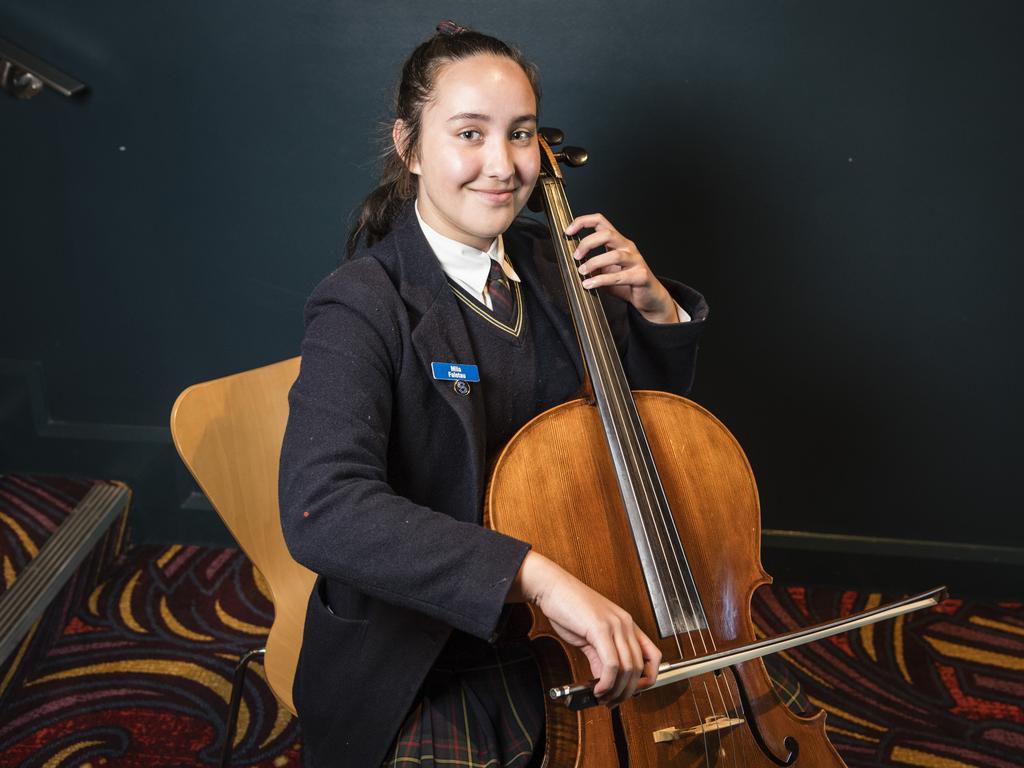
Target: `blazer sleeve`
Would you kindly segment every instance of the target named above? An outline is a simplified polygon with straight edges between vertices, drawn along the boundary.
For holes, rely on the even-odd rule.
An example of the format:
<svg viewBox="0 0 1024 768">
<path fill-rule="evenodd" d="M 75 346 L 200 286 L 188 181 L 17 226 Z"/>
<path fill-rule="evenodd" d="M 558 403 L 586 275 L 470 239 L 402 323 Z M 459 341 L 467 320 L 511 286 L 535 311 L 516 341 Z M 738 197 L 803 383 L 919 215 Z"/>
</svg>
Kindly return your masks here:
<svg viewBox="0 0 1024 768">
<path fill-rule="evenodd" d="M 290 412 L 282 449 L 279 490 L 282 526 L 287 546 L 295 559 L 312 570 L 370 596 L 432 616 L 453 627 L 484 639 L 492 639 L 506 596 L 530 545 L 419 504 L 395 492 L 387 481 L 387 459 L 395 384 L 402 348 L 397 295 L 389 282 L 366 280 L 353 275 L 341 280 L 336 273 L 315 290 L 308 303 L 300 373 L 289 395 Z"/>
<path fill-rule="evenodd" d="M 698 343 L 709 314 L 707 303 L 699 292 L 674 280 L 660 278 L 672 297 L 692 318 L 689 322 L 660 324 L 648 322 L 634 307 L 624 301 L 602 293 L 602 300 L 632 389 L 652 389 L 669 391 L 681 395 L 687 395 L 692 387 L 695 373 Z"/>
</svg>

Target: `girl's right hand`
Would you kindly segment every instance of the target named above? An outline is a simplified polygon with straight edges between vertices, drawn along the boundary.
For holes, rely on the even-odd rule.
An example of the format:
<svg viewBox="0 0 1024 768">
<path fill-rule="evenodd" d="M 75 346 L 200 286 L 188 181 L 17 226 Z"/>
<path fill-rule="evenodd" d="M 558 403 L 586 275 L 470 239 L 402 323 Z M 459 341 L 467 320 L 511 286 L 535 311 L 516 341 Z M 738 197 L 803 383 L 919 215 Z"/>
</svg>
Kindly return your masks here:
<svg viewBox="0 0 1024 768">
<path fill-rule="evenodd" d="M 508 598 L 508 602 L 528 602 L 536 605 L 562 639 L 580 649 L 588 659 L 596 682 L 594 692 L 600 702 L 613 708 L 632 697 L 635 692 L 654 684 L 661 659 L 661 652 L 633 620 L 627 612 L 542 555 L 530 550 L 524 560 Z"/>
</svg>

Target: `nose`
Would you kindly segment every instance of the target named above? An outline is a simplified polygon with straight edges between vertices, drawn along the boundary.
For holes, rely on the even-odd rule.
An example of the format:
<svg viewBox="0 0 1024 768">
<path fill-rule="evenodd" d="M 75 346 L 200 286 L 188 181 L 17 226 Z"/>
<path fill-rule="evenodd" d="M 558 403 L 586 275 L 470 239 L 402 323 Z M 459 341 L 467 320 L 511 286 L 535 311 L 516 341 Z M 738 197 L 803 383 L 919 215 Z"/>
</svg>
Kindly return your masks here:
<svg viewBox="0 0 1024 768">
<path fill-rule="evenodd" d="M 484 172 L 488 177 L 504 181 L 512 177 L 515 171 L 515 164 L 509 142 L 503 137 L 494 137 L 493 141 L 489 142 L 488 150 L 485 162 Z"/>
</svg>

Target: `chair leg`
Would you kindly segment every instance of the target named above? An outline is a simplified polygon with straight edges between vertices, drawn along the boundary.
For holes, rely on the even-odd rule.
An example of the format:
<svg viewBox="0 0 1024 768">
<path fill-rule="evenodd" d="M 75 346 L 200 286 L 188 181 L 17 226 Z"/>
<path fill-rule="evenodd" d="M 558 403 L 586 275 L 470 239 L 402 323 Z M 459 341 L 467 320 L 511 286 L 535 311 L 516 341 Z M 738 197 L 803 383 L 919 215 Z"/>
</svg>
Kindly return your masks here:
<svg viewBox="0 0 1024 768">
<path fill-rule="evenodd" d="M 265 647 L 248 651 L 240 657 L 234 671 L 231 696 L 226 720 L 225 737 L 221 760 L 221 768 L 229 768 L 232 755 L 238 712 L 240 707 L 241 697 L 244 685 L 245 676 L 249 663 L 256 657 L 262 658 L 265 654 Z"/>
</svg>

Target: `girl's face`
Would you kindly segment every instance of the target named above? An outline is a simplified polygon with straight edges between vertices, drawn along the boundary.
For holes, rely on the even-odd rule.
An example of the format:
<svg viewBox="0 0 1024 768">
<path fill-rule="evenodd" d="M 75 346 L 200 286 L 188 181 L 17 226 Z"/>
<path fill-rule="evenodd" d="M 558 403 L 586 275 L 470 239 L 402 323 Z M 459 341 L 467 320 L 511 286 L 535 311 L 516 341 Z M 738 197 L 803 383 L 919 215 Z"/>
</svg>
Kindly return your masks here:
<svg viewBox="0 0 1024 768">
<path fill-rule="evenodd" d="M 409 170 L 418 175 L 418 207 L 421 216 L 431 227 L 447 237 L 485 251 L 496 236 L 504 232 L 528 200 L 538 177 L 540 161 L 537 139 L 536 99 L 528 78 L 518 65 L 505 57 L 480 55 L 445 65 L 436 77 L 433 99 L 423 110 L 419 145 L 413 155 Z M 400 136 L 400 125 L 396 125 L 396 136 Z"/>
</svg>

